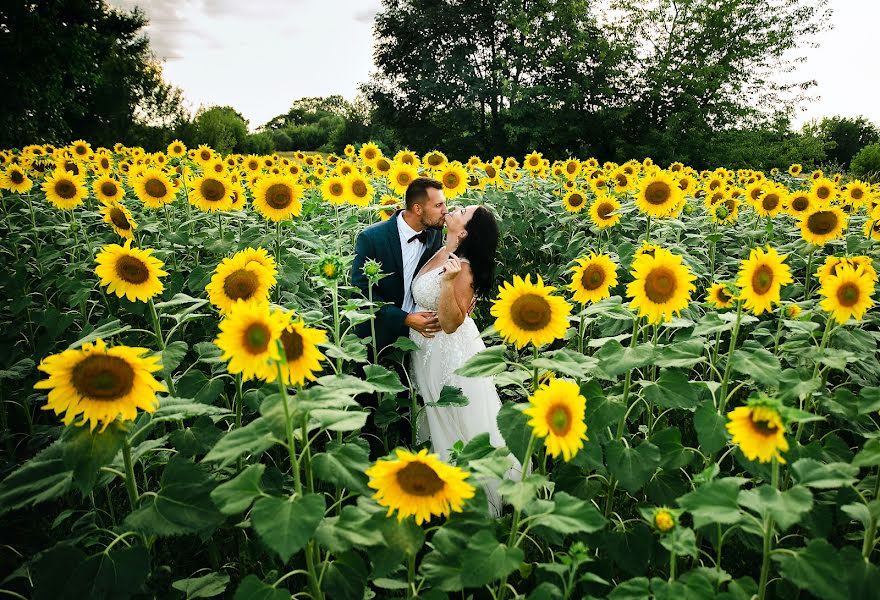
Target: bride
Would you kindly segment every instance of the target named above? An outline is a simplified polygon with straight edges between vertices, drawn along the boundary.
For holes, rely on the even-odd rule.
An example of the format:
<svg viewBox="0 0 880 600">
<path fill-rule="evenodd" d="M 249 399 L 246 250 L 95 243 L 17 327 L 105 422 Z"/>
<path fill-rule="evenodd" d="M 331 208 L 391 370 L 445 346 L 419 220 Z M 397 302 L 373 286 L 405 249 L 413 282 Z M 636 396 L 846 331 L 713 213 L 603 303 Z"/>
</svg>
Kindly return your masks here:
<svg viewBox="0 0 880 600">
<path fill-rule="evenodd" d="M 425 404 L 419 426 L 419 441 L 430 438 L 435 453 L 448 463 L 450 449 L 459 440 L 466 444 L 477 435 L 488 432 L 493 445 L 497 447 L 506 445 L 495 422 L 501 403 L 491 377 L 472 378 L 455 375 L 454 371 L 475 354 L 486 347 L 470 314 L 478 296 L 486 297 L 493 292 L 495 256 L 499 235 L 498 226 L 491 212 L 483 206 L 474 205 L 458 209 L 446 214 L 447 242 L 424 266 L 412 283 L 412 292 L 416 305 L 415 311 L 435 311 L 442 330 L 430 338 L 412 330 L 409 335 L 419 348 L 412 355 L 412 374 L 415 385 Z M 470 403 L 463 407 L 440 407 L 426 405 L 438 401 L 443 386 L 459 387 Z M 500 513 L 501 503 L 496 490 L 498 483 L 484 483 L 491 510 L 496 517 Z M 510 456 L 514 464 L 507 477 L 519 479 L 522 467 Z"/>
</svg>

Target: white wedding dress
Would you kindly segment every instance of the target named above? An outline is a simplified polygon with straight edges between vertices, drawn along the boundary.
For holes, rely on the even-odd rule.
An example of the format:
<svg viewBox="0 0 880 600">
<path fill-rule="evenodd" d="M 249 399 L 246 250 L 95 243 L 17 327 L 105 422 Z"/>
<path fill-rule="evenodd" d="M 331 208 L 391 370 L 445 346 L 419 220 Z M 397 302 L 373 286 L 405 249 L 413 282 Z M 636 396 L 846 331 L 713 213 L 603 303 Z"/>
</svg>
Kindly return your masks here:
<svg viewBox="0 0 880 600">
<path fill-rule="evenodd" d="M 418 442 L 430 439 L 434 450 L 444 462 L 449 462 L 449 451 L 458 440 L 466 444 L 477 435 L 488 432 L 493 447 L 505 446 L 505 442 L 495 421 L 501 405 L 492 377 L 463 377 L 453 373 L 469 359 L 486 347 L 472 318 L 468 316 L 455 332 L 448 334 L 441 330 L 432 338 L 426 338 L 414 330 L 410 330 L 410 337 L 419 348 L 411 354 L 411 374 L 417 390 L 426 404 L 437 401 L 444 386 L 459 387 L 470 403 L 463 407 L 448 407 L 424 406 L 418 424 Z M 441 285 L 441 266 L 419 274 L 412 284 L 412 293 L 416 304 L 415 311 L 437 311 Z M 486 491 L 491 511 L 495 517 L 500 514 L 501 501 L 497 491 L 498 481 L 478 481 Z M 511 454 L 512 467 L 507 474 L 508 478 L 519 480 L 521 476 L 521 466 Z"/>
</svg>

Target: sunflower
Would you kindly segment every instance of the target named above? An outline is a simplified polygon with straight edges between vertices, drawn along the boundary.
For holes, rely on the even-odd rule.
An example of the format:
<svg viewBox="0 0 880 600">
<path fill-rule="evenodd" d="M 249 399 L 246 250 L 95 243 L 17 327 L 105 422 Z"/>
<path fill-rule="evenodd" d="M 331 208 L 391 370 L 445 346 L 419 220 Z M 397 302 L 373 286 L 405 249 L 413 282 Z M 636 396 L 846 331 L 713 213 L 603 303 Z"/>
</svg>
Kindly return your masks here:
<svg viewBox="0 0 880 600">
<path fill-rule="evenodd" d="M 396 162 L 389 173 L 389 186 L 394 192 L 401 195 L 405 194 L 407 188 L 412 181 L 418 177 L 418 172 L 415 166 L 401 162 Z"/>
<path fill-rule="evenodd" d="M 240 260 L 246 266 L 252 264 L 256 264 L 266 269 L 270 276 L 275 278 L 278 273 L 275 260 L 273 256 L 269 254 L 267 250 L 261 247 L 254 248 L 248 247 L 235 253 L 232 258 L 234 260 Z"/>
<path fill-rule="evenodd" d="M 710 210 L 711 215 L 714 223 L 725 225 L 733 223 L 737 220 L 740 201 L 733 198 L 727 198 L 715 205 Z"/>
<path fill-rule="evenodd" d="M 262 177 L 254 188 L 253 207 L 262 215 L 269 220 L 277 222 L 301 215 L 301 200 L 303 193 L 303 189 L 292 176 L 278 174 Z"/>
<path fill-rule="evenodd" d="M 719 309 L 725 309 L 733 306 L 735 297 L 730 292 L 726 284 L 724 283 L 716 282 L 711 285 L 707 292 L 706 301 Z"/>
<path fill-rule="evenodd" d="M 610 296 L 610 291 L 617 283 L 616 265 L 607 254 L 592 254 L 588 257 L 579 259 L 576 266 L 572 268 L 572 280 L 568 288 L 573 292 L 573 299 L 583 304 L 590 302 L 597 302 Z"/>
<path fill-rule="evenodd" d="M 346 195 L 346 200 L 353 205 L 362 207 L 367 206 L 371 203 L 374 193 L 374 188 L 369 182 L 368 178 L 357 171 L 352 172 L 344 179 Z"/>
<path fill-rule="evenodd" d="M 568 319 L 572 306 L 562 298 L 552 295 L 556 288 L 544 285 L 542 278 L 538 275 L 536 284 L 531 283 L 530 274 L 524 279 L 515 275 L 513 284 L 506 282 L 499 289 L 499 295 L 491 307 L 490 314 L 496 318 L 495 327 L 505 342 L 513 343 L 520 349 L 530 343 L 538 347 L 563 337 L 568 327 Z"/>
<path fill-rule="evenodd" d="M 783 202 L 787 195 L 786 188 L 775 184 L 765 184 L 764 192 L 754 205 L 755 210 L 758 215 L 766 217 L 775 217 L 783 209 Z"/>
<path fill-rule="evenodd" d="M 168 156 L 174 158 L 178 158 L 182 157 L 186 155 L 187 149 L 184 143 L 177 139 L 176 139 L 167 145 L 166 152 Z"/>
<path fill-rule="evenodd" d="M 808 213 L 812 210 L 813 206 L 810 194 L 805 191 L 795 191 L 788 194 L 784 202 L 785 210 L 791 215 L 799 218 L 802 215 Z"/>
<path fill-rule="evenodd" d="M 855 180 L 847 184 L 843 189 L 842 195 L 844 203 L 857 208 L 862 206 L 867 202 L 869 195 L 869 187 L 863 181 Z"/>
<path fill-rule="evenodd" d="M 831 180 L 821 176 L 813 179 L 811 187 L 810 193 L 814 200 L 821 205 L 827 205 L 837 196 L 838 192 L 836 184 Z"/>
<path fill-rule="evenodd" d="M 821 206 L 812 210 L 801 218 L 800 223 L 801 236 L 806 241 L 815 245 L 822 246 L 829 241 L 842 237 L 847 226 L 847 215 L 837 206 Z"/>
<path fill-rule="evenodd" d="M 380 220 L 385 221 L 392 217 L 399 208 L 402 208 L 401 202 L 398 198 L 388 195 L 383 195 L 380 202 L 380 206 L 386 207 L 379 211 Z"/>
<path fill-rule="evenodd" d="M 276 284 L 275 278 L 269 270 L 245 254 L 241 254 L 225 258 L 217 267 L 206 289 L 210 302 L 216 306 L 222 313 L 227 313 L 238 300 L 262 303 L 268 299 L 269 290 Z"/>
<path fill-rule="evenodd" d="M 360 147 L 359 156 L 363 164 L 374 166 L 377 160 L 382 157 L 382 153 L 378 146 L 371 142 L 367 142 Z"/>
<path fill-rule="evenodd" d="M 727 431 L 731 434 L 732 440 L 749 460 L 757 459 L 762 463 L 770 462 L 774 458 L 784 465 L 785 461 L 780 452 L 788 452 L 789 446 L 785 436 L 786 427 L 779 409 L 775 402 L 763 399 L 749 401 L 748 405 L 739 407 L 728 413 Z"/>
<path fill-rule="evenodd" d="M 353 145 L 351 144 L 347 144 L 344 148 L 344 154 L 349 157 L 354 157 L 356 153 L 356 151 Z"/>
<path fill-rule="evenodd" d="M 107 293 L 115 293 L 119 297 L 126 296 L 129 301 L 147 301 L 163 291 L 165 286 L 158 279 L 167 275 L 162 261 L 152 256 L 153 249 L 131 248 L 131 239 L 127 239 L 124 246 L 112 244 L 103 247 L 97 254 L 95 272 L 102 286 L 107 286 Z"/>
<path fill-rule="evenodd" d="M 848 264 L 840 264 L 835 270 L 835 274 L 821 279 L 819 293 L 824 298 L 820 302 L 820 307 L 831 315 L 833 319 L 842 324 L 851 318 L 862 320 L 865 312 L 873 306 L 873 301 L 871 297 L 874 291 L 874 286 L 873 282 L 863 269 L 857 269 Z"/>
<path fill-rule="evenodd" d="M 331 255 L 326 255 L 319 260 L 318 267 L 318 272 L 321 277 L 330 282 L 338 280 L 342 272 L 342 263 L 338 257 Z"/>
<path fill-rule="evenodd" d="M 404 164 L 414 168 L 418 168 L 420 161 L 418 156 L 413 152 L 407 149 L 404 149 L 397 152 L 394 157 L 394 162 L 398 164 Z"/>
<path fill-rule="evenodd" d="M 270 311 L 267 303 L 237 301 L 232 305 L 219 324 L 220 332 L 214 342 L 223 352 L 222 358 L 228 361 L 228 371 L 233 374 L 241 373 L 243 380 L 261 379 L 271 382 L 277 378 L 277 367 L 272 361 L 280 360 L 277 343 L 290 320 L 289 314 L 283 311 Z"/>
<path fill-rule="evenodd" d="M 83 418 L 76 425 L 90 424 L 90 431 L 102 424 L 101 432 L 120 415 L 124 421 L 136 420 L 138 408 L 150 413 L 154 412 L 158 405 L 155 393 L 167 391 L 164 385 L 157 381 L 152 374 L 163 369 L 159 355 L 145 356 L 149 351 L 145 348 L 121 346 L 108 348 L 102 339 L 98 338 L 94 343 L 86 343 L 80 348 L 67 350 L 44 358 L 38 368 L 48 374 L 49 378 L 34 385 L 34 389 L 49 389 L 47 404 L 41 409 L 54 411 L 56 415 L 64 414 L 63 423 L 70 426 L 80 414 Z"/>
<path fill-rule="evenodd" d="M 608 179 L 608 185 L 613 187 L 614 191 L 621 193 L 627 193 L 636 190 L 638 183 L 636 178 L 628 174 L 623 170 L 618 168 L 612 172 Z"/>
<path fill-rule="evenodd" d="M 388 507 L 387 516 L 391 516 L 396 509 L 398 522 L 413 515 L 418 526 L 436 516 L 449 516 L 451 511 L 461 512 L 465 500 L 473 497 L 476 489 L 464 481 L 471 475 L 467 471 L 443 463 L 436 454 L 429 454 L 426 448 L 415 454 L 403 449 L 396 449 L 396 460 L 380 459 L 365 472 L 370 479 L 368 486 L 378 491 L 373 497 L 380 506 Z"/>
<path fill-rule="evenodd" d="M 247 200 L 247 196 L 244 185 L 240 180 L 234 183 L 233 181 L 231 195 L 232 201 L 230 209 L 236 211 L 243 209 Z"/>
<path fill-rule="evenodd" d="M 788 173 L 792 176 L 796 177 L 801 174 L 803 168 L 801 164 L 796 163 L 791 165 L 788 169 Z"/>
<path fill-rule="evenodd" d="M 485 163 L 482 167 L 486 175 L 488 185 L 489 184 L 498 185 L 502 183 L 499 169 L 490 163 Z"/>
<path fill-rule="evenodd" d="M 685 195 L 692 194 L 697 187 L 697 182 L 694 177 L 688 174 L 684 174 L 677 177 L 678 186 Z"/>
<path fill-rule="evenodd" d="M 112 157 L 106 154 L 96 154 L 93 162 L 95 173 L 109 173 L 112 169 Z"/>
<path fill-rule="evenodd" d="M 652 525 L 661 533 L 667 533 L 674 529 L 677 523 L 677 517 L 674 511 L 672 511 L 664 507 L 659 507 L 653 511 L 652 517 L 650 520 Z"/>
<path fill-rule="evenodd" d="M 571 213 L 578 213 L 582 211 L 587 204 L 586 196 L 582 190 L 575 189 L 565 194 L 562 203 L 564 209 Z"/>
<path fill-rule="evenodd" d="M 203 175 L 192 179 L 188 185 L 188 197 L 190 204 L 205 212 L 226 211 L 231 210 L 233 202 L 232 196 L 233 186 L 230 180 L 224 176 L 217 175 L 209 171 L 205 171 Z M 270 177 L 260 178 L 261 183 Z"/>
<path fill-rule="evenodd" d="M 129 183 L 137 196 L 148 208 L 157 209 L 170 203 L 175 199 L 176 192 L 167 173 L 163 170 L 153 167 L 149 167 L 141 171 L 129 174 Z"/>
<path fill-rule="evenodd" d="M 543 162 L 542 153 L 535 151 L 533 151 L 525 156 L 523 164 L 524 168 L 533 174 L 533 175 L 541 171 L 543 167 Z"/>
<path fill-rule="evenodd" d="M 119 236 L 129 240 L 133 239 L 133 233 L 137 225 L 130 212 L 122 203 L 115 201 L 110 201 L 101 208 L 101 212 L 104 218 L 104 222 L 108 223 Z"/>
<path fill-rule="evenodd" d="M 655 247 L 652 254 L 642 253 L 633 260 L 631 273 L 635 279 L 627 287 L 627 295 L 632 299 L 630 306 L 654 324 L 671 320 L 673 315 L 687 307 L 690 300 L 690 295 L 695 289 L 693 282 L 695 277 L 687 266 L 683 264 L 682 258 L 663 248 Z"/>
<path fill-rule="evenodd" d="M 788 255 L 779 255 L 775 249 L 767 245 L 767 252 L 760 248 L 751 249 L 749 258 L 742 261 L 740 266 L 736 285 L 742 290 L 741 297 L 744 301 L 744 307 L 757 315 L 772 310 L 772 304 L 779 304 L 781 287 L 793 281 L 789 266 L 783 262 Z"/>
<path fill-rule="evenodd" d="M 605 229 L 616 225 L 620 222 L 621 216 L 616 212 L 621 206 L 620 202 L 611 196 L 600 192 L 591 204 L 589 213 L 592 221 L 599 229 Z"/>
<path fill-rule="evenodd" d="M 880 219 L 868 219 L 865 223 L 863 227 L 863 232 L 865 236 L 876 241 L 880 241 Z"/>
<path fill-rule="evenodd" d="M 75 208 L 81 204 L 87 195 L 87 191 L 84 179 L 80 176 L 73 175 L 63 169 L 55 169 L 42 183 L 41 188 L 45 193 L 48 201 L 58 209 L 67 210 Z"/>
<path fill-rule="evenodd" d="M 466 171 L 462 165 L 456 161 L 452 161 L 438 171 L 438 179 L 442 182 L 444 195 L 448 199 L 454 198 L 460 195 L 466 191 L 468 186 L 467 184 L 468 176 Z"/>
<path fill-rule="evenodd" d="M 78 160 L 86 160 L 90 158 L 92 154 L 91 147 L 89 143 L 83 140 L 76 140 L 70 144 L 70 150 L 73 156 Z"/>
<path fill-rule="evenodd" d="M 548 383 L 541 385 L 529 399 L 530 407 L 522 411 L 525 415 L 531 417 L 528 423 L 536 437 L 543 438 L 548 453 L 555 458 L 562 454 L 565 462 L 570 461 L 583 446 L 583 441 L 588 439 L 586 434 L 587 426 L 584 420 L 586 401 L 577 384 L 571 381 L 552 378 Z"/>
<path fill-rule="evenodd" d="M 104 204 L 109 204 L 121 201 L 125 195 L 125 191 L 120 181 L 109 175 L 103 175 L 92 182 L 92 190 L 95 196 Z"/>
<path fill-rule="evenodd" d="M 317 346 L 326 342 L 327 338 L 325 330 L 306 327 L 302 319 L 292 320 L 281 333 L 280 339 L 284 349 L 284 355 L 282 365 L 282 381 L 287 385 L 303 385 L 306 380 L 312 381 L 316 379 L 314 373 L 322 369 L 320 362 L 326 359 Z"/>
<path fill-rule="evenodd" d="M 332 175 L 323 180 L 321 187 L 321 193 L 323 198 L 329 203 L 333 205 L 343 204 L 345 201 L 345 181 L 343 176 L 339 175 Z"/>
<path fill-rule="evenodd" d="M 19 165 L 10 165 L 0 176 L 0 188 L 6 189 L 15 193 L 27 193 L 33 188 L 33 182 L 28 176 L 25 170 Z"/>
<path fill-rule="evenodd" d="M 636 198 L 636 206 L 644 213 L 650 216 L 660 218 L 668 216 L 674 212 L 676 206 L 684 200 L 685 194 L 672 176 L 661 171 L 655 174 L 646 176 L 641 180 Z"/>
<path fill-rule="evenodd" d="M 194 161 L 203 166 L 215 159 L 215 151 L 205 144 L 200 144 L 196 150 L 192 151 Z"/>
<path fill-rule="evenodd" d="M 425 168 L 429 170 L 438 170 L 444 166 L 448 161 L 447 157 L 441 152 L 437 150 L 432 150 L 426 154 L 422 159 L 422 163 Z M 495 167 L 500 169 L 500 164 Z"/>
</svg>

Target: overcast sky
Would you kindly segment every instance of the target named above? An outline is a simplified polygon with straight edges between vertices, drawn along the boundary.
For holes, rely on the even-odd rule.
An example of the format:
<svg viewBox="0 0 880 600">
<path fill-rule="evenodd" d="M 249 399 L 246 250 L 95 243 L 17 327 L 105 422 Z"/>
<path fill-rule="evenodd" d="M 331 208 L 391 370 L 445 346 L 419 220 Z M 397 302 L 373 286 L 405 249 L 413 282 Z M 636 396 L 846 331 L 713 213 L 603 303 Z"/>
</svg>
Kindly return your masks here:
<svg viewBox="0 0 880 600">
<path fill-rule="evenodd" d="M 139 5 L 151 21 L 147 32 L 154 50 L 163 61 L 166 80 L 182 89 L 192 111 L 200 105 L 231 105 L 244 115 L 252 129 L 287 111 L 293 101 L 303 97 L 339 94 L 350 100 L 356 95 L 358 84 L 367 80 L 372 67 L 372 21 L 381 4 L 379 0 L 113 0 L 109 3 L 129 9 Z M 876 65 L 880 3 L 876 0 L 830 0 L 833 29 L 818 36 L 819 47 L 805 49 L 809 60 L 798 68 L 799 79 L 815 79 L 818 85 L 812 89 L 813 100 L 794 118 L 797 127 L 810 118 L 835 115 L 865 116 L 880 126 L 880 68 Z"/>
</svg>

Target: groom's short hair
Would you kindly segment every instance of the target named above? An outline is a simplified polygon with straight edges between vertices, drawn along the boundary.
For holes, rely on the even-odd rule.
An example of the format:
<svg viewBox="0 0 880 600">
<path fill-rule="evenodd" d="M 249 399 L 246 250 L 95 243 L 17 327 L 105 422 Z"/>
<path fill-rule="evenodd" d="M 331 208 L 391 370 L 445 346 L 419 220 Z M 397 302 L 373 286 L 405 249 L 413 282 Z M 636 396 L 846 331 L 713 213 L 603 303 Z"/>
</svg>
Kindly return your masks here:
<svg viewBox="0 0 880 600">
<path fill-rule="evenodd" d="M 427 188 L 431 188 L 443 190 L 443 184 L 438 180 L 428 177 L 419 177 L 410 182 L 405 193 L 405 204 L 407 210 L 411 210 L 414 204 L 423 204 L 428 198 Z"/>
</svg>

